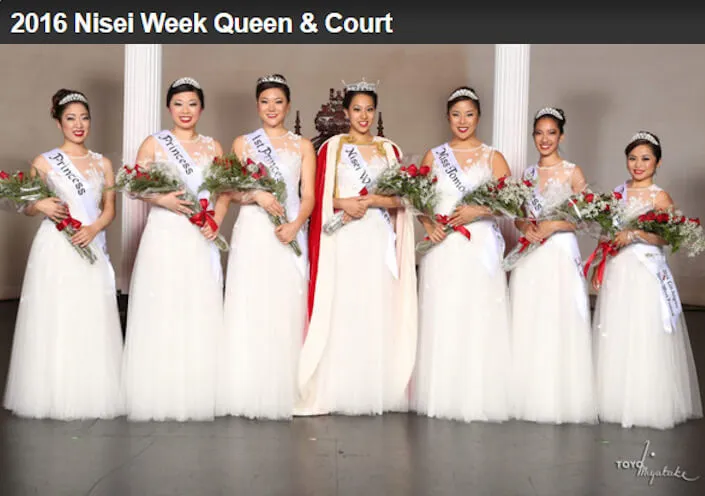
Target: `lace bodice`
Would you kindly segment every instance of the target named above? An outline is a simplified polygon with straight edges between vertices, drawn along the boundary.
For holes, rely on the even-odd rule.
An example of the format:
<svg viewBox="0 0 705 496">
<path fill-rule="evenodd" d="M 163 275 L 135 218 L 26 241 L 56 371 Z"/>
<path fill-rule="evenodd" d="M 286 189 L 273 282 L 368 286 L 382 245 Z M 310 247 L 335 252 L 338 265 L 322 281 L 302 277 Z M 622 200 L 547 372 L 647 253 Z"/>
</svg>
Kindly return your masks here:
<svg viewBox="0 0 705 496">
<path fill-rule="evenodd" d="M 203 169 L 209 165 L 217 154 L 215 146 L 215 142 L 213 138 L 199 134 L 194 140 L 179 140 L 180 144 L 189 155 L 197 166 Z M 154 161 L 159 162 L 169 162 L 169 157 L 166 150 L 158 143 L 155 143 Z"/>
<path fill-rule="evenodd" d="M 457 149 L 451 149 L 465 177 L 463 183 L 472 190 L 493 177 L 492 160 L 494 149 L 485 143 L 475 148 L 469 150 Z M 459 193 L 457 188 L 444 172 L 435 159 L 433 165 L 434 172 L 439 178 L 437 185 L 438 197 L 438 202 L 435 209 L 436 213 L 449 215 L 455 207 L 459 199 Z"/>
<path fill-rule="evenodd" d="M 656 200 L 658 195 L 663 189 L 654 184 L 644 188 L 631 188 L 624 184 L 618 189 L 622 193 L 624 209 L 624 220 L 629 221 L 650 210 L 656 208 Z"/>
<path fill-rule="evenodd" d="M 289 131 L 282 136 L 276 137 L 269 137 L 270 142 L 276 151 L 277 157 L 277 165 L 281 168 L 286 168 L 293 183 L 297 188 L 300 180 L 302 163 L 301 141 L 301 137 Z M 257 155 L 256 150 L 252 144 L 246 139 L 242 158 L 243 162 L 250 158 L 257 161 Z"/>
<path fill-rule="evenodd" d="M 547 167 L 536 165 L 528 167 L 523 174 L 523 178 L 533 182 L 535 194 L 541 198 L 544 206 L 543 208 L 547 211 L 561 203 L 573 193 L 573 178 L 576 167 L 573 163 L 563 160 L 557 164 Z"/>
<path fill-rule="evenodd" d="M 70 157 L 71 161 L 82 176 L 83 181 L 90 187 L 86 192 L 100 209 L 102 202 L 103 190 L 105 183 L 105 174 L 102 155 L 89 150 L 88 154 L 82 157 Z M 83 198 L 78 195 L 75 184 L 63 175 L 58 173 L 49 165 L 49 170 L 46 176 L 46 183 L 59 197 L 67 203 L 72 216 L 82 222 L 86 222 L 84 208 L 82 204 Z"/>
<path fill-rule="evenodd" d="M 360 184 L 358 176 L 352 167 L 346 165 L 342 159 L 337 165 L 336 176 L 336 196 L 339 198 L 345 198 L 359 196 Z M 367 164 L 369 172 L 373 183 L 382 171 L 392 165 L 388 161 L 386 156 L 381 151 L 376 142 L 368 145 L 356 145 L 362 157 Z"/>
</svg>

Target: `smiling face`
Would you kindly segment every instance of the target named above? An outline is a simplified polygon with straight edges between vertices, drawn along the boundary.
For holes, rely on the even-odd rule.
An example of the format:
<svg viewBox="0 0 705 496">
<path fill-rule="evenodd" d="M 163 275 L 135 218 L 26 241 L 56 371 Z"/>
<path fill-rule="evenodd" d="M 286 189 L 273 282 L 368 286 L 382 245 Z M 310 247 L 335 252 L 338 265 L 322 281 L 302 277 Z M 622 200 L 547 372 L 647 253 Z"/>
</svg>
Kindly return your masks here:
<svg viewBox="0 0 705 496">
<path fill-rule="evenodd" d="M 197 93 L 192 91 L 188 91 L 175 94 L 171 99 L 168 107 L 173 121 L 177 127 L 186 130 L 192 130 L 196 125 L 202 112 L 202 105 Z"/>
<path fill-rule="evenodd" d="M 476 105 L 473 100 L 467 99 L 456 102 L 450 109 L 448 113 L 448 118 L 451 130 L 455 137 L 461 140 L 465 140 L 470 138 L 475 135 L 479 121 L 479 113 Z"/>
<path fill-rule="evenodd" d="M 655 173 L 660 163 L 653 151 L 652 147 L 646 144 L 642 144 L 633 148 L 627 156 L 627 169 L 633 180 L 639 182 L 651 179 Z"/>
<path fill-rule="evenodd" d="M 369 95 L 365 94 L 357 94 L 352 99 L 349 106 L 345 111 L 345 115 L 349 119 L 351 127 L 351 131 L 354 131 L 360 135 L 369 133 L 375 117 L 376 111 L 373 98 Z"/>
<path fill-rule="evenodd" d="M 546 157 L 551 155 L 557 152 L 558 147 L 564 136 L 561 132 L 559 127 L 555 119 L 551 117 L 542 117 L 535 123 L 533 135 L 535 146 L 541 156 Z"/>
<path fill-rule="evenodd" d="M 80 145 L 84 143 L 88 136 L 90 129 L 91 119 L 88 110 L 84 104 L 79 102 L 75 102 L 67 105 L 64 109 L 60 119 L 57 123 L 58 128 L 62 131 L 65 140 Z"/>
<path fill-rule="evenodd" d="M 270 88 L 261 92 L 257 100 L 258 112 L 261 121 L 266 125 L 273 128 L 280 126 L 285 119 L 290 107 L 290 102 L 287 100 L 285 92 L 279 88 Z"/>
</svg>

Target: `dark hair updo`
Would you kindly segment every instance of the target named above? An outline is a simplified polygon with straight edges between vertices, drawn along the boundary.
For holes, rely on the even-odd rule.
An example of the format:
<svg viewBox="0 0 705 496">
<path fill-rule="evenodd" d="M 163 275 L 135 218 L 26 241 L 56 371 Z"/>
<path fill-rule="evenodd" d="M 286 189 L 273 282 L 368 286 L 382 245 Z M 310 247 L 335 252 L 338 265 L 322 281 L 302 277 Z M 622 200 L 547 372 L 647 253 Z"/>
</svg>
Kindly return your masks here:
<svg viewBox="0 0 705 496">
<path fill-rule="evenodd" d="M 628 144 L 625 149 L 625 155 L 628 156 L 637 146 L 644 145 L 649 147 L 656 158 L 657 162 L 661 160 L 662 152 L 661 141 L 655 134 L 647 131 L 640 131 L 634 135 Z"/>
<path fill-rule="evenodd" d="M 60 89 L 52 96 L 52 104 L 50 112 L 52 118 L 60 121 L 67 107 L 73 103 L 80 103 L 84 105 L 90 117 L 90 108 L 86 96 L 81 92 L 68 89 Z"/>
<path fill-rule="evenodd" d="M 205 108 L 205 100 L 203 91 L 200 84 L 195 79 L 188 77 L 184 77 L 174 81 L 170 86 L 166 96 L 166 106 L 169 107 L 172 99 L 176 94 L 187 92 L 195 92 L 199 99 L 202 108 Z"/>
<path fill-rule="evenodd" d="M 468 86 L 462 86 L 453 90 L 448 98 L 447 105 L 447 113 L 448 115 L 454 105 L 459 102 L 468 100 L 474 103 L 479 117 L 481 114 L 481 107 L 479 98 L 476 91 L 472 88 Z"/>
<path fill-rule="evenodd" d="M 551 118 L 556 124 L 559 129 L 560 135 L 564 134 L 564 129 L 566 121 L 565 113 L 562 109 L 551 107 L 544 107 L 535 114 L 533 127 L 535 132 L 537 123 L 540 119 L 547 118 Z"/>
<path fill-rule="evenodd" d="M 378 103 L 378 96 L 376 90 L 377 85 L 373 83 L 368 83 L 364 79 L 357 83 L 345 85 L 345 92 L 342 104 L 345 109 L 349 109 L 353 99 L 356 95 L 363 94 L 371 97 L 373 101 L 373 106 L 376 110 Z"/>
<path fill-rule="evenodd" d="M 291 102 L 291 97 L 290 88 L 286 79 L 282 74 L 272 74 L 261 77 L 257 80 L 256 91 L 256 99 L 258 99 L 261 93 L 269 89 L 277 88 L 284 92 L 287 102 Z"/>
</svg>

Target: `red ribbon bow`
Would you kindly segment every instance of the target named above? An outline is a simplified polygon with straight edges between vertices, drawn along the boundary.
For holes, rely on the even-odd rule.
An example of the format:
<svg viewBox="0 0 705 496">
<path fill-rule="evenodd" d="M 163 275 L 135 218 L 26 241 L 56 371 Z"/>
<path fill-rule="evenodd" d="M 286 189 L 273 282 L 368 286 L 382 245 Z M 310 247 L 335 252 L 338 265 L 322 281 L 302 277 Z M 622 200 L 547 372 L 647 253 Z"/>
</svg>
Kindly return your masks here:
<svg viewBox="0 0 705 496">
<path fill-rule="evenodd" d="M 76 230 L 80 229 L 83 223 L 72 217 L 69 212 L 66 217 L 60 222 L 56 224 L 57 230 L 62 231 L 70 226 Z"/>
<path fill-rule="evenodd" d="M 619 251 L 612 241 L 601 241 L 587 260 L 583 270 L 583 273 L 586 279 L 590 268 L 600 251 L 602 252 L 602 258 L 597 268 L 597 276 L 598 284 L 602 284 L 605 269 L 608 256 L 615 256 Z"/>
<path fill-rule="evenodd" d="M 457 226 L 453 226 L 452 229 L 457 232 L 459 232 L 463 235 L 469 240 L 471 239 L 471 233 L 464 226 L 461 225 Z M 437 214 L 435 217 L 436 221 L 445 226 L 449 225 L 449 220 L 450 220 L 449 216 Z"/>
<path fill-rule="evenodd" d="M 209 203 L 207 199 L 200 199 L 199 202 L 202 210 L 189 218 L 191 222 L 199 227 L 203 227 L 207 223 L 214 232 L 218 230 L 218 225 L 213 218 L 214 210 L 207 210 Z"/>
</svg>

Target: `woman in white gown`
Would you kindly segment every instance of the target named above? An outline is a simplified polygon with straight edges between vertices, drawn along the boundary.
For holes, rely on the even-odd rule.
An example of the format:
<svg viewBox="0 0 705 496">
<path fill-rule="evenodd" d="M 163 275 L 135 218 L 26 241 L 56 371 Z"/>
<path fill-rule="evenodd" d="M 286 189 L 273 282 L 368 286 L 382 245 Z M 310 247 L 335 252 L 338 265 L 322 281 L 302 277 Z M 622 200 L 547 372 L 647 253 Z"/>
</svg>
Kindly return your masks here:
<svg viewBox="0 0 705 496">
<path fill-rule="evenodd" d="M 510 277 L 512 359 L 513 363 L 513 416 L 518 419 L 550 423 L 596 423 L 589 303 L 586 282 L 582 274 L 581 257 L 573 224 L 560 220 L 543 220 L 536 225 L 526 221 L 517 222 L 517 226 L 531 243 L 545 243 L 524 257 L 512 271 Z M 586 188 L 586 181 L 580 168 L 559 156 L 558 146 L 564 137 L 565 114 L 559 109 L 545 108 L 537 112 L 534 121 L 534 142 L 540 156 L 538 164 L 527 168 L 523 177 L 534 182 L 534 193 L 529 212 L 536 217 L 546 212 L 545 207 Z"/>
<path fill-rule="evenodd" d="M 188 217 L 194 212 L 190 203 L 180 198 L 178 192 L 160 195 L 150 199 L 151 207 L 135 260 L 130 287 L 123 375 L 125 387 L 127 413 L 129 420 L 213 420 L 215 410 L 216 347 L 222 328 L 222 272 L 220 255 L 212 240 L 216 234 L 206 225 L 199 229 Z M 154 163 L 166 163 L 194 195 L 202 182 L 203 170 L 223 151 L 218 141 L 197 133 L 196 126 L 204 107 L 204 95 L 199 83 L 191 78 L 181 78 L 170 86 L 166 100 L 174 125 L 171 131 L 165 130 L 146 138 L 139 150 L 136 162 L 145 169 Z"/>
<path fill-rule="evenodd" d="M 224 340 L 219 349 L 219 358 L 216 415 L 233 415 L 251 418 L 280 419 L 291 418 L 297 393 L 298 358 L 306 322 L 306 306 L 308 275 L 307 239 L 304 226 L 313 208 L 316 155 L 311 141 L 286 130 L 284 122 L 290 107 L 290 89 L 285 78 L 278 74 L 259 78 L 256 87 L 257 108 L 263 127 L 247 135 L 240 136 L 233 141 L 232 151 L 244 164 L 249 160 L 264 164 L 272 176 L 281 178 L 287 184 L 287 200 L 281 205 L 270 192 L 258 191 L 253 193 L 222 195 L 217 201 L 228 204 L 233 201 L 241 204 L 232 235 L 227 275 L 224 311 Z M 276 228 L 268 214 L 279 216 L 285 212 L 289 222 Z M 296 241 L 302 253 L 298 256 L 288 243 Z"/>
<path fill-rule="evenodd" d="M 316 174 L 316 204 L 311 219 L 309 242 L 311 269 L 309 291 L 309 324 L 300 359 L 299 376 L 300 396 L 295 412 L 298 416 L 334 413 L 354 415 L 371 415 L 408 409 L 407 387 L 412 372 L 416 347 L 417 302 L 413 226 L 411 215 L 403 207 L 400 198 L 373 195 L 374 181 L 381 172 L 401 159 L 399 148 L 389 140 L 371 135 L 377 104 L 376 85 L 364 82 L 347 85 L 343 104 L 350 123 L 349 134 L 335 136 L 323 144 L 319 152 Z M 331 235 L 321 230 L 334 216 L 334 208 L 343 211 L 345 225 Z"/>
<path fill-rule="evenodd" d="M 24 210 L 27 215 L 44 215 L 29 254 L 17 317 L 4 406 L 19 416 L 68 420 L 90 418 L 112 418 L 124 413 L 120 385 L 122 339 L 113 269 L 107 254 L 105 232 L 115 215 L 115 193 L 102 189 L 113 184 L 114 178 L 110 160 L 88 149 L 85 144 L 91 130 L 91 118 L 88 101 L 82 92 L 61 89 L 52 98 L 52 115 L 63 134 L 63 145 L 34 158 L 30 175 L 40 177 L 58 197 L 38 201 Z M 59 222 L 68 223 L 69 216 L 82 224 L 70 242 L 55 224 Z M 81 247 L 89 247 L 97 258 L 92 265 L 76 251 L 71 242 Z"/>
<path fill-rule="evenodd" d="M 419 342 L 415 374 L 412 390 L 414 410 L 427 416 L 466 421 L 503 421 L 509 418 L 509 377 L 510 352 L 509 329 L 509 306 L 506 274 L 501 266 L 504 249 L 504 240 L 488 208 L 479 206 L 455 207 L 461 197 L 490 179 L 511 175 L 502 153 L 481 142 L 475 134 L 480 116 L 480 102 L 473 88 L 462 87 L 453 91 L 448 99 L 447 114 L 453 136 L 452 140 L 427 152 L 421 164 L 433 167 L 438 179 L 439 201 L 435 212 L 442 222 L 423 216 L 421 220 L 431 241 L 438 244 L 421 259 L 419 299 Z M 444 222 L 457 230 L 446 236 Z"/>
<path fill-rule="evenodd" d="M 601 282 L 596 270 L 593 276 L 593 286 L 599 291 L 594 319 L 597 389 L 599 416 L 602 421 L 618 423 L 625 427 L 637 426 L 666 429 L 692 418 L 702 418 L 702 404 L 695 366 L 686 324 L 678 298 L 670 305 L 662 290 L 661 278 L 673 282 L 663 249 L 666 242 L 657 235 L 638 230 L 624 229 L 614 238 L 618 253 L 608 258 Z M 630 221 L 650 210 L 675 210 L 671 197 L 652 181 L 661 161 L 662 151 L 659 138 L 649 132 L 638 132 L 625 149 L 630 180 L 614 189 L 621 196 L 625 207 L 623 222 Z"/>
</svg>

